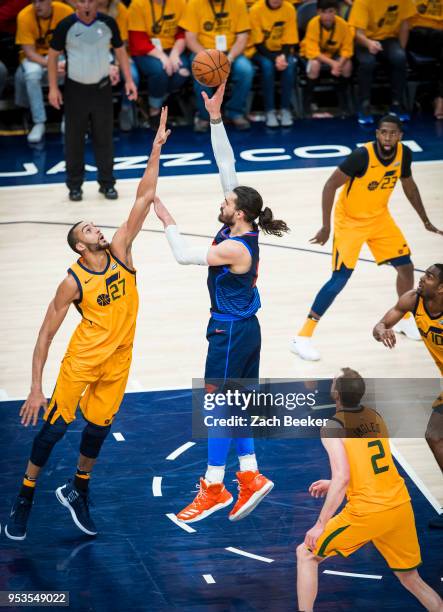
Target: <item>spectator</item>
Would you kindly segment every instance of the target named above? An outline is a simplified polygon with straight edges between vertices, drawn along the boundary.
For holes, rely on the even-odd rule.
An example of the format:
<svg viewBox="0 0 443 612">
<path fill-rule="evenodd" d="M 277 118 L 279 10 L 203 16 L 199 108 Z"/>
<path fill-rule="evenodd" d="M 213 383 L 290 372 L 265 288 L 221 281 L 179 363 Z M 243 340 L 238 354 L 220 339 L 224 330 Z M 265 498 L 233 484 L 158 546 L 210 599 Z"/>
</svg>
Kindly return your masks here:
<svg viewBox="0 0 443 612">
<path fill-rule="evenodd" d="M 130 99 L 137 99 L 137 90 L 130 73 L 129 62 L 116 22 L 112 17 L 97 12 L 97 0 L 77 0 L 76 13 L 62 20 L 55 30 L 50 47 L 48 61 L 49 83 L 49 102 L 56 108 L 60 108 L 63 98 L 57 84 L 57 59 L 62 52 L 66 52 L 67 62 L 67 74 L 64 93 L 65 119 L 65 147 L 67 182 L 71 201 L 79 201 L 83 198 L 81 188 L 84 177 L 84 154 L 85 138 L 90 119 L 92 140 L 98 172 L 99 191 L 108 199 L 116 199 L 118 194 L 114 187 L 115 181 L 113 174 L 113 114 L 112 91 L 109 75 L 109 48 L 112 47 L 124 75 L 126 93 Z"/>
<path fill-rule="evenodd" d="M 407 63 L 405 49 L 407 42 L 409 29 L 408 18 L 414 15 L 416 11 L 413 0 L 403 0 L 394 4 L 389 0 L 354 0 L 349 18 L 349 23 L 356 28 L 355 37 L 356 42 L 355 53 L 358 63 L 358 69 L 357 73 L 359 106 L 358 122 L 363 125 L 374 124 L 374 119 L 370 110 L 370 99 L 373 73 L 377 59 L 383 62 L 389 66 L 392 95 L 392 102 L 391 111 L 403 121 L 408 120 L 409 116 L 404 107 L 404 98 L 407 79 Z"/>
<path fill-rule="evenodd" d="M 321 117 L 332 116 L 326 113 L 318 114 L 316 105 L 312 105 L 312 94 L 315 82 L 322 72 L 329 72 L 337 81 L 341 111 L 345 112 L 346 98 L 346 92 L 352 71 L 353 39 L 353 31 L 347 22 L 338 15 L 339 4 L 338 0 L 318 0 L 317 7 L 318 15 L 309 21 L 304 39 L 301 45 L 301 55 L 308 60 L 306 71 L 308 79 L 306 96 L 314 117 Z"/>
<path fill-rule="evenodd" d="M 185 51 L 185 45 L 184 32 L 177 26 L 184 13 L 186 0 L 133 0 L 129 8 L 129 40 L 130 52 L 139 70 L 147 78 L 150 125 L 153 129 L 157 129 L 160 117 L 161 108 L 169 93 L 180 90 L 184 83 L 190 77 L 189 63 Z"/>
<path fill-rule="evenodd" d="M 117 24 L 123 42 L 128 48 L 128 17 L 129 19 L 128 9 L 125 4 L 119 0 L 98 0 L 97 6 L 97 10 L 114 18 Z M 121 109 L 119 117 L 119 126 L 122 131 L 130 131 L 134 125 L 135 121 L 135 103 L 130 101 L 123 91 Z M 139 81 L 139 74 L 136 65 L 130 57 L 129 59 L 131 74 L 133 81 L 138 89 Z M 110 57 L 111 64 L 115 67 L 115 74 L 112 76 L 115 83 L 120 77 L 119 67 L 115 62 L 115 58 L 111 52 Z"/>
<path fill-rule="evenodd" d="M 1 99 L 4 90 L 8 74 L 8 73 L 7 69 L 5 65 L 1 60 L 0 63 L 0 97 Z"/>
<path fill-rule="evenodd" d="M 281 100 L 280 123 L 282 127 L 290 127 L 293 123 L 291 108 L 291 96 L 294 84 L 295 68 L 296 63 L 293 54 L 293 46 L 299 43 L 296 22 L 296 12 L 292 4 L 285 0 L 260 0 L 250 9 L 250 16 L 252 32 L 252 39 L 256 46 L 256 53 L 252 59 L 261 69 L 262 86 L 266 116 L 266 126 L 272 128 L 279 127 L 279 120 L 276 109 L 275 94 L 276 73 L 280 73 L 281 83 Z"/>
<path fill-rule="evenodd" d="M 250 28 L 250 23 L 245 0 L 188 0 L 185 12 L 179 24 L 185 31 L 187 45 L 191 52 L 191 61 L 195 54 L 206 48 L 215 48 L 226 53 L 231 63 L 231 79 L 233 83 L 232 94 L 225 107 L 225 116 L 239 130 L 250 129 L 250 124 L 245 116 L 247 100 L 251 87 L 254 73 L 252 63 L 243 54 L 247 44 Z M 206 132 L 209 128 L 209 118 L 200 92 L 205 91 L 210 95 L 213 90 L 201 86 L 194 78 L 194 90 L 196 95 L 197 113 L 193 129 L 198 132 Z"/>
<path fill-rule="evenodd" d="M 16 73 L 16 103 L 20 106 L 30 106 L 33 126 L 27 137 L 29 143 L 39 143 L 45 134 L 46 113 L 43 95 L 42 86 L 47 84 L 47 65 L 49 45 L 55 28 L 60 21 L 73 12 L 71 7 L 61 2 L 46 0 L 34 0 L 33 3 L 21 10 L 17 18 L 17 24 L 16 43 L 21 46 L 20 51 L 20 64 Z M 65 65 L 64 61 L 59 61 L 57 68 L 58 76 L 63 78 Z"/>
<path fill-rule="evenodd" d="M 15 44 L 15 37 L 17 26 L 17 16 L 20 11 L 31 2 L 28 0 L 0 0 L 0 56 L 2 61 L 10 70 L 16 68 L 18 64 L 17 54 Z"/>
<path fill-rule="evenodd" d="M 408 49 L 416 53 L 430 57 L 434 57 L 437 61 L 438 65 L 437 88 L 437 95 L 435 102 L 434 114 L 437 119 L 443 119 L 443 2 L 423 2 L 417 1 L 417 14 L 408 21 L 411 29 L 408 44 Z"/>
</svg>

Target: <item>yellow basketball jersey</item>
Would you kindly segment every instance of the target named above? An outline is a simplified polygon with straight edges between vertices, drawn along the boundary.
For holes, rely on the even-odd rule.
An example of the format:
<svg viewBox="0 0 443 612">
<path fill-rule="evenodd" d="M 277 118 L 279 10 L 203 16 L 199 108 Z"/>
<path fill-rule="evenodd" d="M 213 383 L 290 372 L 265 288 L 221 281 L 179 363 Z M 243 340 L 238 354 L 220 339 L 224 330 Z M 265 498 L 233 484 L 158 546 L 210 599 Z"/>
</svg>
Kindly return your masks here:
<svg viewBox="0 0 443 612">
<path fill-rule="evenodd" d="M 367 219 L 376 217 L 387 211 L 388 202 L 394 188 L 401 174 L 403 154 L 403 145 L 398 143 L 395 157 L 390 164 L 384 165 L 378 158 L 375 151 L 375 143 L 369 142 L 364 145 L 368 152 L 369 158 L 366 173 L 361 177 L 349 178 L 341 189 L 337 203 L 336 211 L 356 219 Z"/>
<path fill-rule="evenodd" d="M 431 317 L 427 310 L 423 297 L 417 295 L 417 302 L 413 313 L 418 328 L 425 344 L 435 361 L 443 376 L 443 312 L 438 314 L 436 317 Z"/>
<path fill-rule="evenodd" d="M 399 474 L 392 458 L 389 442 L 387 429 L 382 417 L 373 409 L 364 407 L 354 410 L 342 410 L 337 412 L 334 418 L 342 424 L 346 431 L 346 437 L 343 439 L 350 467 L 350 480 L 346 494 L 348 501 L 348 508 L 352 513 L 360 515 L 390 509 L 411 500 L 403 479 Z"/>
<path fill-rule="evenodd" d="M 67 270 L 73 276 L 77 283 L 80 293 L 80 299 L 75 304 L 82 317 L 81 321 L 72 335 L 66 354 L 75 358 L 87 367 L 93 367 L 102 363 L 118 349 L 130 347 L 134 338 L 138 305 L 138 294 L 136 284 L 136 273 L 128 268 L 107 250 L 108 262 L 103 272 L 95 272 L 88 270 L 81 258 Z"/>
</svg>

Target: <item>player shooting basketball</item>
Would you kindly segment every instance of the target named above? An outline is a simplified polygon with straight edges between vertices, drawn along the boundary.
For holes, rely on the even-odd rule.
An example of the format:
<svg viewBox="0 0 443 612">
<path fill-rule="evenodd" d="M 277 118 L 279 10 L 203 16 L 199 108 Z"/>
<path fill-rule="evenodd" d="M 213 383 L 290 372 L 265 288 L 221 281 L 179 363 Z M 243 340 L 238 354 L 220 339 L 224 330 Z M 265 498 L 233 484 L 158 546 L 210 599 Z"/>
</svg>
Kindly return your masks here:
<svg viewBox="0 0 443 612">
<path fill-rule="evenodd" d="M 262 198 L 256 190 L 250 187 L 240 186 L 235 170 L 235 158 L 222 121 L 221 110 L 225 86 L 221 85 L 211 99 L 203 92 L 206 109 L 210 115 L 212 148 L 219 170 L 224 196 L 218 219 L 223 225 L 210 247 L 190 247 L 181 235 L 173 218 L 159 199 L 155 198 L 155 210 L 164 225 L 166 237 L 177 262 L 184 265 L 191 264 L 208 266 L 208 285 L 211 301 L 211 317 L 207 329 L 208 351 L 205 370 L 205 379 L 227 381 L 231 379 L 258 379 L 261 343 L 260 327 L 256 314 L 260 306 L 260 298 L 256 283 L 258 274 L 259 254 L 258 236 L 260 227 L 265 233 L 280 236 L 289 229 L 284 221 L 274 219 L 270 208 L 264 207 Z M 177 514 L 178 518 L 185 522 L 197 521 L 232 503 L 233 499 L 223 484 L 226 464 L 231 438 L 208 438 L 208 464 L 205 477 L 200 479 L 199 491 L 193 502 Z M 272 488 L 274 484 L 259 472 L 252 438 L 236 438 L 240 469 L 237 475 L 239 486 L 239 497 L 228 517 L 231 521 L 239 520 L 249 514 Z"/>
</svg>

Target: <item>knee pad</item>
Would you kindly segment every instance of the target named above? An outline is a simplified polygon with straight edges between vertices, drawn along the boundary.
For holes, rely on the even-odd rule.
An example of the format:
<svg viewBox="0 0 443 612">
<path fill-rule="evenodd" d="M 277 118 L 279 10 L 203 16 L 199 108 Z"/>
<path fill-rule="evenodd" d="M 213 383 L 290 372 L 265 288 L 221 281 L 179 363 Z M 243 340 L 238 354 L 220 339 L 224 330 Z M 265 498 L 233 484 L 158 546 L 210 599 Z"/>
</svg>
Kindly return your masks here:
<svg viewBox="0 0 443 612">
<path fill-rule="evenodd" d="M 33 464 L 39 467 L 44 467 L 55 445 L 64 435 L 67 429 L 68 425 L 60 415 L 53 424 L 45 422 L 42 428 L 35 438 L 33 443 L 30 460 Z"/>
<path fill-rule="evenodd" d="M 111 425 L 105 426 L 99 426 L 92 423 L 88 422 L 82 434 L 80 449 L 80 453 L 84 456 L 95 460 L 98 456 L 104 441 L 108 435 L 111 429 Z"/>
</svg>

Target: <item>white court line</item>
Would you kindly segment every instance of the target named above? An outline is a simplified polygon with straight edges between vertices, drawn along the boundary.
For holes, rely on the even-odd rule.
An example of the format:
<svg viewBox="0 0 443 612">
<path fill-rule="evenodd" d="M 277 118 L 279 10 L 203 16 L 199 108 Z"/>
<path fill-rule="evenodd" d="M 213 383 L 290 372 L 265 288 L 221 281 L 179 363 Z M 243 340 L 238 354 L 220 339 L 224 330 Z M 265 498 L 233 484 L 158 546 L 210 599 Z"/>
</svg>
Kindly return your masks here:
<svg viewBox="0 0 443 612">
<path fill-rule="evenodd" d="M 343 572 L 330 570 L 324 570 L 323 573 L 326 574 L 330 574 L 335 575 L 352 577 L 359 578 L 375 579 L 379 580 L 383 579 L 381 575 L 373 575 L 354 573 Z"/>
<path fill-rule="evenodd" d="M 158 497 L 162 496 L 162 491 L 161 487 L 162 481 L 162 477 L 160 476 L 154 476 L 152 482 L 152 489 L 153 495 L 154 497 Z"/>
<path fill-rule="evenodd" d="M 171 513 L 164 515 L 171 520 L 171 521 L 184 530 L 189 533 L 194 533 L 197 531 L 196 530 L 178 519 L 175 514 Z"/>
<path fill-rule="evenodd" d="M 216 582 L 212 575 L 210 574 L 204 574 L 203 577 L 207 584 L 215 584 Z"/>
<path fill-rule="evenodd" d="M 119 442 L 125 441 L 125 439 L 123 435 L 119 432 L 114 432 L 116 433 L 113 433 L 114 438 Z"/>
<path fill-rule="evenodd" d="M 167 456 L 165 460 L 174 460 L 180 455 L 190 448 L 195 445 L 195 442 L 187 442 L 179 447 L 174 451 Z"/>
<path fill-rule="evenodd" d="M 396 459 L 408 475 L 439 515 L 443 512 L 441 505 L 425 484 L 420 478 L 417 474 L 412 466 L 407 461 L 391 439 L 390 444 L 392 453 Z"/>
<path fill-rule="evenodd" d="M 258 555 L 233 547 L 228 547 L 224 549 L 226 550 L 235 554 L 236 554 L 247 557 L 264 562 L 269 563 L 275 562 L 274 561 L 274 559 L 269 558 Z"/>
</svg>

